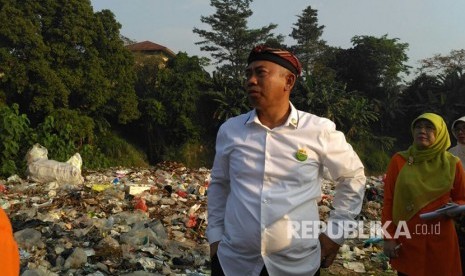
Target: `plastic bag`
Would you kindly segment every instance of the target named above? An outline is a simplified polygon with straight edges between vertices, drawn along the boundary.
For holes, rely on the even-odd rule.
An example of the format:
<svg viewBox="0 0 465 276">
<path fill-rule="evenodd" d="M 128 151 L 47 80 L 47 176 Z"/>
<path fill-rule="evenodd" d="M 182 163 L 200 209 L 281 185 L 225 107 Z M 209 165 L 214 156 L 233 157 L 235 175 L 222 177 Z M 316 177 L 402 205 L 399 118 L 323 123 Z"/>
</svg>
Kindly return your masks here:
<svg viewBox="0 0 465 276">
<path fill-rule="evenodd" d="M 28 165 L 26 174 L 31 181 L 42 183 L 57 182 L 61 184 L 82 184 L 84 180 L 81 174 L 82 159 L 79 153 L 74 154 L 67 162 L 61 162 L 48 159 L 48 150 L 39 144 L 35 144 L 28 152 L 26 156 L 27 164 Z"/>
</svg>

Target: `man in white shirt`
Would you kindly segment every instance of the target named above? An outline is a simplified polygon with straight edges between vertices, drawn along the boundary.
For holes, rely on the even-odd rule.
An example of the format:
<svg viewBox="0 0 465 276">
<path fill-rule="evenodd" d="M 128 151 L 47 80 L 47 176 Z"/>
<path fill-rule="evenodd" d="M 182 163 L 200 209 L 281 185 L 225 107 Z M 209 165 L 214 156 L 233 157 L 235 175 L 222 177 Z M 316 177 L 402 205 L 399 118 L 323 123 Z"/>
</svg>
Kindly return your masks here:
<svg viewBox="0 0 465 276">
<path fill-rule="evenodd" d="M 453 147 L 448 150 L 450 152 L 456 156 L 460 158 L 461 161 L 463 166 L 465 167 L 465 116 L 463 116 L 453 122 L 451 129 L 452 129 L 453 136 L 456 138 L 457 142 L 456 146 Z"/>
<path fill-rule="evenodd" d="M 465 168 L 465 116 L 459 118 L 453 122 L 451 128 L 453 136 L 456 138 L 457 144 L 449 149 L 447 150 L 451 153 L 460 158 L 463 167 Z M 463 229 L 463 225 L 465 225 L 465 216 L 462 215 L 456 218 L 456 226 L 457 234 L 459 242 L 460 254 L 461 258 L 462 270 L 465 270 L 465 232 Z"/>
<path fill-rule="evenodd" d="M 209 240 L 212 260 L 212 275 L 319 275 L 319 268 L 331 265 L 344 239 L 342 228 L 360 212 L 363 199 L 365 183 L 364 167 L 356 153 L 346 141 L 343 134 L 335 129 L 335 124 L 329 120 L 296 109 L 289 101 L 290 93 L 301 71 L 300 62 L 293 54 L 285 50 L 269 48 L 261 45 L 254 48 L 249 54 L 245 87 L 254 110 L 230 119 L 221 126 L 217 136 L 215 157 L 208 194 L 208 221 L 207 236 Z M 320 231 L 320 222 L 317 203 L 321 196 L 321 182 L 325 166 L 337 184 L 332 210 L 326 226 Z"/>
</svg>

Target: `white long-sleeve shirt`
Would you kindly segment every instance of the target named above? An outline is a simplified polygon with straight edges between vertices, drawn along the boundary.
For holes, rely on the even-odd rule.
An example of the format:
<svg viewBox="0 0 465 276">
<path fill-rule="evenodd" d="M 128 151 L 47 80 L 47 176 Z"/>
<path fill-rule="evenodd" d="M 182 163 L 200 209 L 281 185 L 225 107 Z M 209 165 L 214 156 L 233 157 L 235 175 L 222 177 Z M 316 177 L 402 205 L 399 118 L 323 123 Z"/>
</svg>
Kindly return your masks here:
<svg viewBox="0 0 465 276">
<path fill-rule="evenodd" d="M 449 149 L 448 151 L 456 156 L 461 160 L 462 164 L 464 167 L 465 169 L 465 145 L 457 143 L 457 145 Z"/>
<path fill-rule="evenodd" d="M 291 105 L 291 113 L 286 123 L 279 127 L 271 129 L 261 124 L 254 109 L 248 113 L 230 119 L 222 125 L 217 135 L 215 159 L 211 174 L 212 178 L 208 192 L 208 221 L 207 236 L 210 243 L 220 241 L 217 254 L 222 267 L 226 275 L 259 275 L 265 264 L 269 275 L 311 275 L 316 272 L 320 264 L 320 246 L 318 240 L 318 232 L 309 231 L 319 222 L 317 202 L 321 196 L 321 183 L 324 166 L 328 169 L 331 175 L 337 182 L 333 206 L 328 223 L 339 230 L 337 224 L 344 220 L 352 221 L 361 209 L 365 184 L 364 168 L 359 158 L 345 139 L 343 133 L 336 131 L 334 123 L 327 119 L 297 110 Z M 298 159 L 295 155 L 299 149 L 306 157 Z M 339 244 L 343 242 L 343 237 L 332 239 Z"/>
</svg>

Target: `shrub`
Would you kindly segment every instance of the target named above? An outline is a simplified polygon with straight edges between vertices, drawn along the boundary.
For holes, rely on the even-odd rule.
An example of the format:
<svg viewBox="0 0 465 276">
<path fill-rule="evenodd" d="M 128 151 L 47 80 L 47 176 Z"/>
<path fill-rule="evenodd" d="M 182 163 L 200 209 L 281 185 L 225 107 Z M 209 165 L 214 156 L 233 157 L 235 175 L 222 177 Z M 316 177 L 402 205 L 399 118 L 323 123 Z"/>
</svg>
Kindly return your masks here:
<svg viewBox="0 0 465 276">
<path fill-rule="evenodd" d="M 1 162 L 0 169 L 0 174 L 3 176 L 8 176 L 12 174 L 18 173 L 19 170 L 25 168 L 24 156 L 28 147 L 28 141 L 31 135 L 30 123 L 29 120 L 25 114 L 19 114 L 19 108 L 17 104 L 13 104 L 12 107 L 4 106 L 6 105 L 0 106 L 0 154 L 1 152 L 0 161 Z"/>
<path fill-rule="evenodd" d="M 385 148 L 379 145 L 379 141 L 374 141 L 365 141 L 354 144 L 354 148 L 356 151 L 365 167 L 365 171 L 367 175 L 379 175 L 384 174 L 390 161 L 390 157 L 387 151 L 392 146 Z"/>
<path fill-rule="evenodd" d="M 114 133 L 108 132 L 98 136 L 98 147 L 100 151 L 103 156 L 106 160 L 105 167 L 121 166 L 134 167 L 148 167 L 147 155 L 125 140 Z"/>
<path fill-rule="evenodd" d="M 53 116 L 47 116 L 44 121 L 37 126 L 35 130 L 35 141 L 45 147 L 48 151 L 48 158 L 51 159 L 63 162 L 65 161 L 76 152 L 76 147 L 74 141 L 74 137 L 72 137 L 73 129 L 73 125 L 71 121 L 65 124 L 61 124 L 57 122 Z"/>
<path fill-rule="evenodd" d="M 171 147 L 168 149 L 162 159 L 165 160 L 180 162 L 184 164 L 188 167 L 195 168 L 205 167 L 210 168 L 212 165 L 214 157 L 214 144 L 205 144 L 198 142 L 194 141 L 190 141 L 179 147 Z"/>
</svg>

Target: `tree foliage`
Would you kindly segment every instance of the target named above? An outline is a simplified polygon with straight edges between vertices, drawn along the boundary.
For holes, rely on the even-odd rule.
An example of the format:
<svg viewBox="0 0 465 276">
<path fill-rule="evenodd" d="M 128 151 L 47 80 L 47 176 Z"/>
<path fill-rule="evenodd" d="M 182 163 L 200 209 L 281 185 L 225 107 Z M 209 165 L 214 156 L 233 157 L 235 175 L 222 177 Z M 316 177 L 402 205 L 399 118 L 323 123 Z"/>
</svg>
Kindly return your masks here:
<svg viewBox="0 0 465 276">
<path fill-rule="evenodd" d="M 325 25 L 318 25 L 317 11 L 308 6 L 307 8 L 303 10 L 302 14 L 298 16 L 298 20 L 295 24 L 290 35 L 298 43 L 292 47 L 293 52 L 297 55 L 302 64 L 303 72 L 311 75 L 316 66 L 317 61 L 322 56 L 327 46 L 325 41 L 321 39 Z"/>
<path fill-rule="evenodd" d="M 367 99 L 374 105 L 376 111 L 379 115 L 379 122 L 371 124 L 370 128 L 376 135 L 383 136 L 391 136 L 397 129 L 396 121 L 403 117 L 404 112 L 403 105 L 399 104 L 400 96 L 402 92 L 401 81 L 401 76 L 408 73 L 409 66 L 404 63 L 408 60 L 406 52 L 408 45 L 407 43 L 402 43 L 396 38 L 391 39 L 385 35 L 378 38 L 371 36 L 356 36 L 352 38 L 353 47 L 348 49 L 340 49 L 336 51 L 334 58 L 330 59 L 328 64 L 336 73 L 336 80 L 346 84 L 348 91 L 357 91 Z"/>
<path fill-rule="evenodd" d="M 2 154 L 10 158 L 2 163 L 6 165 L 1 173 L 6 174 L 12 172 L 14 167 L 19 168 L 19 164 L 24 165 L 23 155 L 31 145 L 38 142 L 47 147 L 49 151 L 49 157 L 62 161 L 78 151 L 89 160 L 83 163 L 96 167 L 107 164 L 111 156 L 103 156 L 99 148 L 101 139 L 96 138 L 116 125 L 127 123 L 139 117 L 138 102 L 134 88 L 133 56 L 125 47 L 119 31 L 121 27 L 109 10 L 94 13 L 89 0 L 55 0 L 33 1 L 27 0 L 15 1 L 0 0 L 0 102 L 14 109 L 4 109 L 2 116 L 11 120 L 10 124 L 17 125 L 16 130 L 25 135 L 20 144 L 11 131 L 6 131 L 4 136 L 0 137 L 0 142 L 4 144 L 15 144 L 21 146 L 18 152 L 11 146 L 1 149 Z"/>
<path fill-rule="evenodd" d="M 138 137 L 145 137 L 145 141 L 141 143 L 146 148 L 151 162 L 160 162 L 169 149 L 180 146 L 189 141 L 198 141 L 201 135 L 202 123 L 199 118 L 201 112 L 198 108 L 200 95 L 208 90 L 210 79 L 208 74 L 202 67 L 202 60 L 196 56 L 190 57 L 185 53 L 178 53 L 174 59 L 169 60 L 167 64 L 157 56 L 141 56 L 135 68 L 137 73 L 136 91 L 139 98 L 142 116 L 133 126 L 137 131 Z"/>
<path fill-rule="evenodd" d="M 370 134 L 369 129 L 370 123 L 374 122 L 378 120 L 378 115 L 368 100 L 354 92 L 347 92 L 344 86 L 336 82 L 329 83 L 316 79 L 307 74 L 303 80 L 298 83 L 298 86 L 294 92 L 292 99 L 300 109 L 310 112 L 319 116 L 325 117 L 335 122 L 338 128 L 347 134 L 349 139 L 362 139 L 367 138 Z"/>
<path fill-rule="evenodd" d="M 368 169 L 373 172 L 382 172 L 389 159 L 389 151 L 403 149 L 411 143 L 410 121 L 424 111 L 437 112 L 449 122 L 464 114 L 465 104 L 464 50 L 454 50 L 447 56 L 436 55 L 422 61 L 419 75 L 410 83 L 402 85 L 403 77 L 408 71 L 406 50 L 409 44 L 388 37 L 356 36 L 352 38 L 352 47 L 345 49 L 328 46 L 322 38 L 324 26 L 318 24 L 318 12 L 309 5 L 298 15 L 290 36 L 296 44 L 287 46 L 283 44 L 283 36 L 272 34 L 278 25 L 272 23 L 264 27 L 248 28 L 248 19 L 254 14 L 249 7 L 253 0 L 210 0 L 215 13 L 199 19 L 211 29 L 192 29 L 202 40 L 196 43 L 213 58 L 217 67 L 211 76 L 203 69 L 207 64 L 205 59 L 180 53 L 167 62 L 157 56 L 133 55 L 123 46 L 134 41 L 119 34 L 121 26 L 109 10 L 93 13 L 89 0 L 0 0 L 0 175 L 16 174 L 24 168 L 24 155 L 33 143 L 39 142 L 48 148 L 51 159 L 63 161 L 78 150 L 83 157 L 84 167 L 93 168 L 128 164 L 138 166 L 146 164 L 145 155 L 127 141 L 134 143 L 145 151 L 151 164 L 164 160 L 185 161 L 208 167 L 218 126 L 224 121 L 249 109 L 243 89 L 243 72 L 250 49 L 256 44 L 265 43 L 272 47 L 288 48 L 296 53 L 304 66 L 304 72 L 290 97 L 297 108 L 332 119 L 338 128 L 345 133 Z"/>
<path fill-rule="evenodd" d="M 248 28 L 248 19 L 254 14 L 249 7 L 253 0 L 211 0 L 211 6 L 215 8 L 216 12 L 209 16 L 201 16 L 201 22 L 209 25 L 212 30 L 194 28 L 193 32 L 199 35 L 203 40 L 195 44 L 201 45 L 200 49 L 210 53 L 214 60 L 217 66 L 214 74 L 212 87 L 214 100 L 216 107 L 212 118 L 221 122 L 232 116 L 238 115 L 248 109 L 247 100 L 243 89 L 244 77 L 243 73 L 247 63 L 247 58 L 253 46 L 264 43 L 276 47 L 282 47 L 283 35 L 275 35 L 271 32 L 278 26 L 274 23 L 263 27 L 252 29 Z"/>
<path fill-rule="evenodd" d="M 21 111 L 25 112 L 34 123 L 38 123 L 55 110 L 61 108 L 75 109 L 93 118 L 116 118 L 116 122 L 125 123 L 138 117 L 137 100 L 133 89 L 134 77 L 132 69 L 132 56 L 125 48 L 119 34 L 121 26 L 114 18 L 113 14 L 108 10 L 93 14 L 89 0 L 8 1 L 2 0 L 0 12 L 0 65 L 2 75 L 1 90 L 7 103 L 18 103 Z"/>
<path fill-rule="evenodd" d="M 249 29 L 247 25 L 249 19 L 253 13 L 249 7 L 253 0 L 210 0 L 211 6 L 215 8 L 216 12 L 209 16 L 201 16 L 201 22 L 210 26 L 211 30 L 202 29 L 195 27 L 192 31 L 204 39 L 196 43 L 202 51 L 209 52 L 214 60 L 218 70 L 222 73 L 236 80 L 241 80 L 243 76 L 242 73 L 246 65 L 246 61 L 251 48 L 256 44 L 263 43 L 269 40 L 274 43 L 280 42 L 284 39 L 281 35 L 275 36 L 270 32 L 278 26 L 275 24 L 270 24 L 261 28 Z"/>
<path fill-rule="evenodd" d="M 385 95 L 386 89 L 394 87 L 400 82 L 401 73 L 407 73 L 409 68 L 405 63 L 408 59 L 405 52 L 408 47 L 408 43 L 400 43 L 398 38 L 390 39 L 385 35 L 379 38 L 371 36 L 356 36 L 352 38 L 353 48 L 345 50 L 341 49 L 336 55 L 334 63 L 329 65 L 337 72 L 337 80 L 347 84 L 347 89 L 350 91 L 356 90 L 361 92 L 369 98 L 379 99 L 383 99 Z"/>
<path fill-rule="evenodd" d="M 465 49 L 458 50 L 452 50 L 449 55 L 445 55 L 437 54 L 432 57 L 420 60 L 420 67 L 418 70 L 420 74 L 437 75 L 444 75 L 461 69 L 462 71 L 465 70 Z"/>
<path fill-rule="evenodd" d="M 212 89 L 217 92 L 211 96 L 213 96 L 213 101 L 215 101 L 217 105 L 212 118 L 220 122 L 223 122 L 232 117 L 237 116 L 251 108 L 247 103 L 247 96 L 242 87 L 231 81 L 221 73 L 215 72 L 213 74 L 213 85 Z"/>
<path fill-rule="evenodd" d="M 31 136 L 31 130 L 29 120 L 25 114 L 20 114 L 18 108 L 18 104 L 13 104 L 11 108 L 5 105 L 0 105 L 0 175 L 10 175 L 16 173 L 18 169 L 24 169 L 23 157 L 29 144 L 29 140 Z"/>
<path fill-rule="evenodd" d="M 422 74 L 416 78 L 405 92 L 404 99 L 406 106 L 408 106 L 408 112 L 413 115 L 425 112 L 434 112 L 442 115 L 447 122 L 451 122 L 458 117 L 463 115 L 465 108 L 465 100 L 463 96 L 465 93 L 465 75 L 460 68 L 445 74 L 440 74 L 436 76 Z"/>
</svg>

